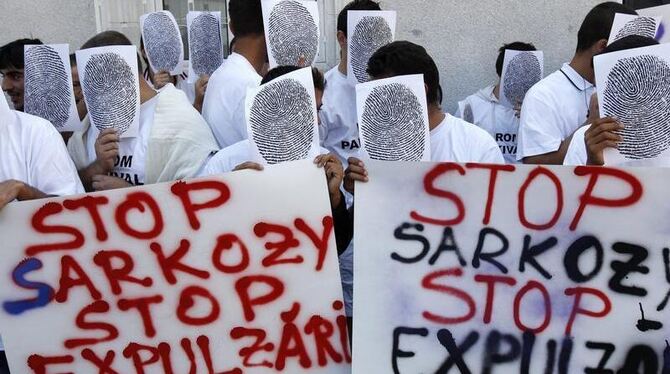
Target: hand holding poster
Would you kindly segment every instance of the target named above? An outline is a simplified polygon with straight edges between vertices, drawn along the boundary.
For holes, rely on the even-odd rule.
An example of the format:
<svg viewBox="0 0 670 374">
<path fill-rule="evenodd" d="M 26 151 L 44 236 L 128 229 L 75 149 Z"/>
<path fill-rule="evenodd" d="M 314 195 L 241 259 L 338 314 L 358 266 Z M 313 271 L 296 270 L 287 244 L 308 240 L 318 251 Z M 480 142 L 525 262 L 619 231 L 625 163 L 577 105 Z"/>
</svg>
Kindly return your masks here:
<svg viewBox="0 0 670 374">
<path fill-rule="evenodd" d="M 620 170 L 601 168 L 554 168 L 501 165 L 371 162 L 367 163 L 370 182 L 356 185 L 354 316 L 354 373 L 596 373 L 655 373 L 670 369 L 670 348 L 666 344 L 670 331 L 670 291 L 670 232 L 664 224 L 670 212 L 667 194 L 670 173 L 665 169 Z"/>
<path fill-rule="evenodd" d="M 240 172 L 217 178 L 181 182 L 59 199 L 12 204 L 0 212 L 0 235 L 3 239 L 3 249 L 0 253 L 0 271 L 8 281 L 0 290 L 0 326 L 12 373 L 76 372 L 161 373 L 348 373 L 350 357 L 335 248 L 333 225 L 323 172 L 307 161 L 256 172 Z"/>
</svg>

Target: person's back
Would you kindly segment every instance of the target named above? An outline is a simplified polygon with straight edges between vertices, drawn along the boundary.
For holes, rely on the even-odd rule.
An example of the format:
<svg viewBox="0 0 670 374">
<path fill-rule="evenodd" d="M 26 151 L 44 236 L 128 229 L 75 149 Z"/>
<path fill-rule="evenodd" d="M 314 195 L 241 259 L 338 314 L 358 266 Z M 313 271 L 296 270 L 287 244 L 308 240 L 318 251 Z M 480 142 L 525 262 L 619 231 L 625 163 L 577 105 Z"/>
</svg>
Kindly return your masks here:
<svg viewBox="0 0 670 374">
<path fill-rule="evenodd" d="M 521 119 L 518 136 L 518 148 L 517 159 L 530 164 L 562 164 L 569 145 L 570 139 L 574 132 L 585 123 L 588 117 L 591 96 L 595 90 L 592 58 L 606 48 L 615 13 L 635 14 L 635 12 L 620 3 L 607 2 L 598 5 L 590 11 L 583 22 L 578 34 L 578 44 L 576 53 L 571 62 L 547 77 L 531 88 L 526 95 L 521 112 Z"/>
<path fill-rule="evenodd" d="M 224 148 L 247 138 L 247 133 L 245 119 L 245 99 L 248 88 L 258 87 L 262 78 L 259 74 L 267 60 L 263 22 L 260 0 L 231 0 L 229 4 L 230 22 L 230 27 L 235 36 L 235 50 L 217 70 L 210 77 L 203 104 L 202 112 L 203 116 L 209 125 L 220 147 Z"/>
<path fill-rule="evenodd" d="M 348 42 L 347 17 L 348 11 L 377 11 L 381 9 L 377 2 L 370 0 L 355 0 L 346 5 L 338 15 L 337 24 L 337 39 L 340 49 L 340 60 L 339 64 L 326 73 L 325 77 L 328 84 L 323 97 L 323 107 L 321 113 L 321 122 L 320 131 L 322 145 L 331 152 L 337 155 L 345 166 L 349 157 L 358 157 L 361 146 L 357 122 L 356 105 L 356 95 L 355 86 L 352 81 L 347 79 L 347 66 Z"/>
</svg>

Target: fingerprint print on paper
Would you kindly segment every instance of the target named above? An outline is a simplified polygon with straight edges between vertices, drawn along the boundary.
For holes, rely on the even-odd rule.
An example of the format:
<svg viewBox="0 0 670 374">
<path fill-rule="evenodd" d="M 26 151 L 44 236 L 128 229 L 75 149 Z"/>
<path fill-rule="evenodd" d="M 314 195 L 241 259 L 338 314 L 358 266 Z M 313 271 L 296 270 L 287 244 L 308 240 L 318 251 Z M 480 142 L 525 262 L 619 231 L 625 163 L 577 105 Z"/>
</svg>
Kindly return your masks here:
<svg viewBox="0 0 670 374">
<path fill-rule="evenodd" d="M 424 131 L 426 127 L 424 121 L 422 105 L 414 93 L 405 85 L 398 83 L 393 83 L 374 88 L 367 98 L 363 109 L 361 129 L 365 138 L 365 148 L 371 159 L 387 161 L 421 161 L 426 148 Z"/>
<path fill-rule="evenodd" d="M 265 86 L 254 99 L 250 112 L 249 123 L 253 139 L 263 159 L 269 164 L 275 164 L 303 159 L 307 157 L 312 145 L 315 118 L 312 98 L 305 87 L 294 79 L 285 79 Z"/>
<path fill-rule="evenodd" d="M 462 119 L 465 121 L 469 123 L 474 124 L 474 114 L 472 108 L 470 104 L 466 104 L 463 110 Z"/>
<path fill-rule="evenodd" d="M 223 60 L 221 33 L 219 20 L 213 14 L 207 13 L 202 13 L 195 18 L 191 24 L 190 29 L 190 57 L 194 72 L 198 75 L 206 74 L 211 75 L 221 64 Z"/>
<path fill-rule="evenodd" d="M 654 18 L 650 17 L 638 17 L 628 22 L 620 29 L 615 37 L 614 41 L 621 39 L 625 37 L 633 35 L 637 35 L 652 38 L 656 37 L 656 22 Z"/>
<path fill-rule="evenodd" d="M 368 63 L 371 56 L 381 47 L 393 42 L 393 33 L 387 21 L 383 17 L 367 16 L 362 18 L 353 31 L 351 36 L 350 49 L 352 70 L 358 82 L 362 83 L 369 81 L 370 78 L 367 72 Z"/>
<path fill-rule="evenodd" d="M 302 55 L 304 57 L 306 66 L 312 66 L 318 52 L 319 34 L 318 26 L 308 9 L 298 1 L 286 0 L 278 3 L 274 6 L 269 18 L 269 26 L 268 35 L 270 43 L 270 50 L 278 66 L 286 65 L 291 66 L 296 65 Z"/>
<path fill-rule="evenodd" d="M 119 134 L 124 133 L 133 123 L 136 113 L 137 87 L 135 83 L 137 72 L 132 69 L 120 55 L 113 53 L 105 53 L 91 56 L 85 67 L 85 72 L 82 82 L 82 86 L 91 118 L 94 125 L 101 131 L 108 128 L 115 128 Z"/>
<path fill-rule="evenodd" d="M 145 20 L 143 26 L 144 46 L 153 68 L 157 71 L 172 71 L 181 63 L 182 43 L 181 37 L 172 20 L 169 15 L 163 12 L 156 12 L 148 15 Z"/>
<path fill-rule="evenodd" d="M 604 115 L 617 117 L 626 128 L 620 132 L 624 140 L 619 145 L 619 152 L 630 160 L 650 159 L 659 156 L 670 147 L 670 67 L 667 62 L 658 57 L 649 55 L 642 55 L 619 60 L 608 74 L 606 87 L 604 91 L 603 105 Z"/>
<path fill-rule="evenodd" d="M 513 57 L 508 63 L 503 83 L 503 90 L 506 98 L 513 106 L 520 105 L 523 101 L 528 90 L 542 79 L 542 66 L 539 60 L 535 54 L 528 52 L 523 52 Z"/>
<path fill-rule="evenodd" d="M 71 103 L 71 89 L 66 68 L 58 52 L 49 46 L 41 45 L 26 49 L 25 56 L 25 87 L 24 104 L 26 112 L 48 120 L 58 129 L 63 128 L 68 122 Z"/>
</svg>

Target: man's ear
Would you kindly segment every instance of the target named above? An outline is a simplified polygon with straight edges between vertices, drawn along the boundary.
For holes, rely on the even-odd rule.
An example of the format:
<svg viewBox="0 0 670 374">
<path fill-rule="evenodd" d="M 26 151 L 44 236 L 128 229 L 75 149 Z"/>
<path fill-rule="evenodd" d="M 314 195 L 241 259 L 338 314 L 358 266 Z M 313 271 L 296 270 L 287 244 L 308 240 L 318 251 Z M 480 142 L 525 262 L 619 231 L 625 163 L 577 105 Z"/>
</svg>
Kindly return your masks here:
<svg viewBox="0 0 670 374">
<path fill-rule="evenodd" d="M 341 49 L 345 49 L 347 46 L 347 37 L 343 31 L 337 31 L 337 37 L 338 43 Z"/>
<path fill-rule="evenodd" d="M 608 40 L 606 39 L 602 39 L 597 42 L 596 42 L 592 48 L 592 51 L 594 56 L 600 54 L 605 50 L 608 45 Z"/>
</svg>

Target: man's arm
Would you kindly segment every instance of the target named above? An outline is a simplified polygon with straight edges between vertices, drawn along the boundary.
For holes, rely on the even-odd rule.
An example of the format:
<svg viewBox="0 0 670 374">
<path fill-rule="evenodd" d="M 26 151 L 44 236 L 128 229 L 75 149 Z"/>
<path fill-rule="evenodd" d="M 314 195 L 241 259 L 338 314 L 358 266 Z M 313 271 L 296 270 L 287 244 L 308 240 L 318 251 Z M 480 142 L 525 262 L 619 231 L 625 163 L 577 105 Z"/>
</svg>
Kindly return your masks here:
<svg viewBox="0 0 670 374">
<path fill-rule="evenodd" d="M 562 165 L 568 150 L 570 143 L 572 139 L 572 135 L 561 142 L 559 149 L 553 152 L 545 154 L 533 156 L 526 157 L 522 160 L 524 164 L 539 165 Z"/>
<path fill-rule="evenodd" d="M 37 189 L 23 182 L 15 180 L 8 180 L 0 183 L 0 209 L 4 208 L 8 204 L 14 200 L 18 200 L 22 201 L 40 199 L 49 197 L 48 195 Z"/>
</svg>

